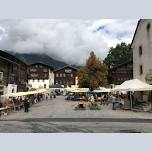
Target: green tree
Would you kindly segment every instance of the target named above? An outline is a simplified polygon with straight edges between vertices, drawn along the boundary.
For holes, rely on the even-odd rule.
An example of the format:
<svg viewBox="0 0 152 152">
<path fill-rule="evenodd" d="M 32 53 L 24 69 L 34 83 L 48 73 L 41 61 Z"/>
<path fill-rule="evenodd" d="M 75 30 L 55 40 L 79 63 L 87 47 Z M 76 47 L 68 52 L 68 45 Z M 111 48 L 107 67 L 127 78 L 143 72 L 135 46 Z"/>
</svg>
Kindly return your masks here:
<svg viewBox="0 0 152 152">
<path fill-rule="evenodd" d="M 86 61 L 86 63 L 84 67 L 80 68 L 80 70 L 78 72 L 78 83 L 79 87 L 87 87 L 92 89 L 96 88 L 100 85 L 102 85 L 106 83 L 107 81 L 107 66 L 101 62 L 99 58 L 97 58 L 95 54 L 93 53 L 95 52 L 92 52 L 91 51 L 90 56 Z"/>
<path fill-rule="evenodd" d="M 113 65 L 117 65 L 122 64 L 125 62 L 132 60 L 133 55 L 132 50 L 130 44 L 127 44 L 123 42 L 121 44 L 117 44 L 115 48 L 111 47 L 107 56 L 104 60 L 104 63 L 109 66 Z"/>
</svg>

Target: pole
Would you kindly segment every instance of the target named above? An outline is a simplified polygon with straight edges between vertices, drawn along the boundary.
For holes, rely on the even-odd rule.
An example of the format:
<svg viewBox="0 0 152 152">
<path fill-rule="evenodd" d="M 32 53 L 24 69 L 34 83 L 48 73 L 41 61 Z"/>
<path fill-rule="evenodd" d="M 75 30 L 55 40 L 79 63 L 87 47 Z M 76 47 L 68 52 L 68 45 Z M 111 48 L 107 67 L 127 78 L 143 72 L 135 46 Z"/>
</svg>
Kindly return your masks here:
<svg viewBox="0 0 152 152">
<path fill-rule="evenodd" d="M 131 90 L 130 93 L 130 109 L 132 112 L 132 99 Z"/>
<path fill-rule="evenodd" d="M 152 91 L 150 91 L 150 95 L 151 105 L 151 112 L 152 110 Z"/>
</svg>

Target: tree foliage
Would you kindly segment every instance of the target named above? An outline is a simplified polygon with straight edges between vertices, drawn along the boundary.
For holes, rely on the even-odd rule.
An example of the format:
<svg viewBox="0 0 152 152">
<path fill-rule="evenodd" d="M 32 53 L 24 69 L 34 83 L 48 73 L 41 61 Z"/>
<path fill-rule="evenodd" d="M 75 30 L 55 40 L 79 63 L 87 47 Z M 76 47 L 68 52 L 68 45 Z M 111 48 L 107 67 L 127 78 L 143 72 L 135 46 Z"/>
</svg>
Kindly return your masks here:
<svg viewBox="0 0 152 152">
<path fill-rule="evenodd" d="M 106 83 L 107 81 L 107 66 L 102 63 L 96 56 L 93 51 L 92 53 L 91 51 L 90 56 L 86 61 L 86 63 L 84 67 L 80 68 L 80 70 L 78 72 L 78 83 L 79 87 L 87 87 L 93 89 L 99 86 L 100 85 L 102 85 Z"/>
<path fill-rule="evenodd" d="M 113 65 L 117 65 L 122 64 L 125 62 L 132 60 L 132 55 L 133 57 L 132 50 L 130 44 L 127 44 L 123 42 L 121 44 L 117 44 L 115 48 L 111 47 L 107 56 L 104 60 L 104 63 L 109 66 Z"/>
</svg>

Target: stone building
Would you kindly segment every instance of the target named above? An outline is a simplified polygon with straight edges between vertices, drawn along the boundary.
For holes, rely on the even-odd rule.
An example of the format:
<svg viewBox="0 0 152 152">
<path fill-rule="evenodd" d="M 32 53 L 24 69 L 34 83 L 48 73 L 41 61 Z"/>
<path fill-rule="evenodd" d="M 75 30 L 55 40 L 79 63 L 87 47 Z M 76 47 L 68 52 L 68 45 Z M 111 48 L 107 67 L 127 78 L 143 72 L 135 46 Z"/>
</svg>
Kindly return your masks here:
<svg viewBox="0 0 152 152">
<path fill-rule="evenodd" d="M 73 85 L 77 85 L 77 71 L 78 69 L 74 67 L 70 66 L 67 66 L 63 67 L 54 71 L 54 83 L 57 84 L 64 85 L 64 87 L 68 87 L 67 86 L 71 87 Z"/>
<path fill-rule="evenodd" d="M 28 84 L 33 88 L 48 88 L 52 85 L 54 84 L 54 76 L 53 69 L 54 71 L 53 67 L 50 66 L 46 64 L 42 63 L 33 63 L 35 64 L 31 64 L 29 67 L 28 72 L 29 70 L 28 80 Z"/>
<path fill-rule="evenodd" d="M 152 84 L 152 20 L 150 19 L 142 19 L 140 20 L 139 20 L 135 31 L 131 45 L 131 46 L 133 50 L 133 77 L 141 80 L 146 82 L 150 84 Z"/>
<path fill-rule="evenodd" d="M 19 91 L 26 91 L 27 87 L 27 65 L 19 59 L 8 53 L 0 50 L 0 94 L 3 95 L 1 94 L 11 93 Z"/>
</svg>

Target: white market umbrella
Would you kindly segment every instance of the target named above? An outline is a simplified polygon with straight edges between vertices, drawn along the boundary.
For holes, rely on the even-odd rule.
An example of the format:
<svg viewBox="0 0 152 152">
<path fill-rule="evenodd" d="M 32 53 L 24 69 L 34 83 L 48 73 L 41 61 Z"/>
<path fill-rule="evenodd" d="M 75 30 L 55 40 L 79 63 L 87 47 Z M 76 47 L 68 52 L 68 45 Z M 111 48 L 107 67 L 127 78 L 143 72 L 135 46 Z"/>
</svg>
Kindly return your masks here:
<svg viewBox="0 0 152 152">
<path fill-rule="evenodd" d="M 136 79 L 131 79 L 133 80 L 128 80 L 124 82 L 120 85 L 115 87 L 113 90 L 114 91 L 129 91 L 130 92 L 131 104 L 131 110 L 132 108 L 132 101 L 131 92 L 134 91 L 151 91 L 152 89 L 152 85 L 150 85 L 140 80 Z"/>
<path fill-rule="evenodd" d="M 152 85 L 150 85 L 140 80 L 136 79 L 131 79 L 133 80 L 128 80 L 124 82 L 120 85 L 115 87 L 113 90 L 114 91 L 148 91 L 152 90 Z"/>
</svg>

